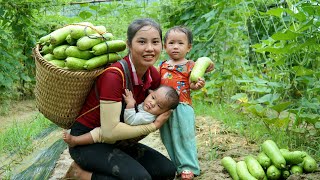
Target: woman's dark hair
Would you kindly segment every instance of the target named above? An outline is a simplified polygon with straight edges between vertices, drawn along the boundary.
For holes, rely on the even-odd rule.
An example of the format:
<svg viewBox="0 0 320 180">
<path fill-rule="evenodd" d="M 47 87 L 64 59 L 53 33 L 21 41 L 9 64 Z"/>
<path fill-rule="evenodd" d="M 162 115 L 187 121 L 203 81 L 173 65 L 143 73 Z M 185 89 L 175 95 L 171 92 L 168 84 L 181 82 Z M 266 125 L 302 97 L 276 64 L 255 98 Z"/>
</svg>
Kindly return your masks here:
<svg viewBox="0 0 320 180">
<path fill-rule="evenodd" d="M 185 33 L 188 39 L 188 43 L 191 44 L 193 43 L 193 37 L 192 33 L 187 27 L 183 26 L 175 26 L 171 28 L 166 32 L 164 39 L 164 43 L 166 43 L 168 36 L 171 31 L 176 31 Z"/>
<path fill-rule="evenodd" d="M 149 26 L 153 27 L 159 31 L 159 34 L 162 42 L 162 30 L 159 24 L 152 19 L 148 18 L 143 18 L 141 19 L 137 19 L 132 22 L 129 26 L 127 30 L 127 37 L 128 45 L 131 46 L 132 42 L 133 39 L 135 35 L 141 28 L 145 26 Z"/>
</svg>

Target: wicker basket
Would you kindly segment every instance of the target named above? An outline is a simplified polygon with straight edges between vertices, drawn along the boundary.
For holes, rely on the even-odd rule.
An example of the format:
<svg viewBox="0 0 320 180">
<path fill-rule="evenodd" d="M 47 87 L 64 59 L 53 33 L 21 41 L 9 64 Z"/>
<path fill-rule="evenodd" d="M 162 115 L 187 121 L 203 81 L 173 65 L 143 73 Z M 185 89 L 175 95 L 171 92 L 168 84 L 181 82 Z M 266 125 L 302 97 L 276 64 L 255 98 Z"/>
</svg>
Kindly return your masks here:
<svg viewBox="0 0 320 180">
<path fill-rule="evenodd" d="M 92 86 L 95 79 L 103 70 L 103 68 L 98 70 L 90 71 L 72 71 L 57 67 L 53 65 L 44 59 L 39 52 L 40 47 L 38 44 L 33 50 L 33 55 L 35 60 L 36 68 L 36 84 L 35 89 L 36 105 L 40 112 L 47 118 L 54 123 L 63 128 L 69 129 L 74 122 L 79 113 L 86 98 Z"/>
</svg>

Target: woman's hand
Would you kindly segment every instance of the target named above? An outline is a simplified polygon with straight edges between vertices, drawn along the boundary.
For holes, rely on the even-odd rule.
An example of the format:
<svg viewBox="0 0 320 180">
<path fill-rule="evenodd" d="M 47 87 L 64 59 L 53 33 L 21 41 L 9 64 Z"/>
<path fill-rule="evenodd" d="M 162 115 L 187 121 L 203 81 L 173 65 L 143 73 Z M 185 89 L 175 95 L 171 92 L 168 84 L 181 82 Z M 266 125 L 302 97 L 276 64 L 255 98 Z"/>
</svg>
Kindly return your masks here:
<svg viewBox="0 0 320 180">
<path fill-rule="evenodd" d="M 158 129 L 169 119 L 169 118 L 173 110 L 169 110 L 163 113 L 158 116 L 157 117 L 153 123 L 155 124 L 157 130 Z"/>
</svg>

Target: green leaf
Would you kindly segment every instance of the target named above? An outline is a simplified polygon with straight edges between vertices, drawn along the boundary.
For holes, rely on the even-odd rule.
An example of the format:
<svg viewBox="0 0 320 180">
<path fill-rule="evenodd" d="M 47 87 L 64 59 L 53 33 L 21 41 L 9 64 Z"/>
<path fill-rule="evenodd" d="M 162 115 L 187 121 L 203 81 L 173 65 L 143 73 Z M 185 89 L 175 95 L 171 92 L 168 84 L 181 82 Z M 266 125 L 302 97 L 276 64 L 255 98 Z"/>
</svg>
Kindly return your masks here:
<svg viewBox="0 0 320 180">
<path fill-rule="evenodd" d="M 271 38 L 275 40 L 293 40 L 297 37 L 303 35 L 303 34 L 291 31 L 292 30 L 286 30 L 286 31 L 282 33 L 283 32 L 279 32 L 272 35 Z"/>
<path fill-rule="evenodd" d="M 30 82 L 31 80 L 31 78 L 27 75 L 23 73 L 22 75 L 21 73 L 21 78 L 25 81 Z"/>
<path fill-rule="evenodd" d="M 99 8 L 99 6 L 95 5 L 90 5 L 89 8 L 95 10 L 96 12 Z"/>
<path fill-rule="evenodd" d="M 286 128 L 288 125 L 290 121 L 290 118 L 288 117 L 284 117 L 286 118 L 278 118 L 274 123 L 275 126 L 281 128 Z"/>
<path fill-rule="evenodd" d="M 216 12 L 216 10 L 214 9 L 208 13 L 203 15 L 202 17 L 206 19 L 207 22 L 215 18 Z"/>
<path fill-rule="evenodd" d="M 81 11 L 79 14 L 79 16 L 83 19 L 87 19 L 91 17 L 92 15 L 92 13 L 88 11 Z"/>
<path fill-rule="evenodd" d="M 261 84 L 266 84 L 268 81 L 262 79 L 257 77 L 254 77 L 254 83 Z"/>
<path fill-rule="evenodd" d="M 13 84 L 13 83 L 12 79 L 7 78 L 5 79 L 4 80 L 0 82 L 0 87 L 2 85 L 8 88 L 10 88 Z"/>
<path fill-rule="evenodd" d="M 268 94 L 266 95 L 265 95 L 262 97 L 256 100 L 258 103 L 270 104 L 270 105 L 275 101 L 279 99 L 280 95 L 278 94 Z"/>
<path fill-rule="evenodd" d="M 276 82 L 267 82 L 268 85 L 272 87 L 282 87 L 282 84 L 279 82 L 280 83 Z"/>
<path fill-rule="evenodd" d="M 313 70 L 305 68 L 306 67 L 300 66 L 295 66 L 292 68 L 295 72 L 296 76 L 304 76 L 311 75 L 315 72 Z"/>
<path fill-rule="evenodd" d="M 272 15 L 280 18 L 282 17 L 282 12 L 283 14 L 284 10 L 283 8 L 274 8 L 276 9 L 271 9 L 266 12 L 266 14 Z"/>
<path fill-rule="evenodd" d="M 283 102 L 276 105 L 272 106 L 269 107 L 275 110 L 279 113 L 283 111 L 292 104 L 290 103 L 292 102 Z"/>
<path fill-rule="evenodd" d="M 271 89 L 267 87 L 254 87 L 248 90 L 250 92 L 267 93 L 270 93 L 271 91 Z"/>
<path fill-rule="evenodd" d="M 235 81 L 239 83 L 249 83 L 253 82 L 253 80 L 247 79 L 236 79 Z"/>
<path fill-rule="evenodd" d="M 306 113 L 302 114 L 300 114 L 300 118 L 301 118 L 306 122 L 312 124 L 317 124 L 315 123 L 319 122 L 320 115 L 316 114 Z"/>
<path fill-rule="evenodd" d="M 291 10 L 289 9 L 285 9 L 283 10 L 291 16 L 295 18 L 301 22 L 303 22 L 307 19 L 306 15 L 302 12 L 295 13 Z"/>
<path fill-rule="evenodd" d="M 259 104 L 254 104 L 256 105 L 252 105 L 248 107 L 247 106 L 247 111 L 251 112 L 252 113 L 261 117 L 265 116 L 265 113 L 266 109 L 262 106 Z"/>
<path fill-rule="evenodd" d="M 233 100 L 236 100 L 244 98 L 247 98 L 247 94 L 245 93 L 238 93 L 230 98 Z"/>
<path fill-rule="evenodd" d="M 314 19 L 312 19 L 308 21 L 301 24 L 298 29 L 298 32 L 302 32 L 309 29 L 315 25 L 313 25 Z"/>
<path fill-rule="evenodd" d="M 320 16 L 320 9 L 319 5 L 314 5 L 307 3 L 303 4 L 302 7 L 303 11 L 308 13 L 309 16 L 314 16 L 312 15 Z"/>
</svg>

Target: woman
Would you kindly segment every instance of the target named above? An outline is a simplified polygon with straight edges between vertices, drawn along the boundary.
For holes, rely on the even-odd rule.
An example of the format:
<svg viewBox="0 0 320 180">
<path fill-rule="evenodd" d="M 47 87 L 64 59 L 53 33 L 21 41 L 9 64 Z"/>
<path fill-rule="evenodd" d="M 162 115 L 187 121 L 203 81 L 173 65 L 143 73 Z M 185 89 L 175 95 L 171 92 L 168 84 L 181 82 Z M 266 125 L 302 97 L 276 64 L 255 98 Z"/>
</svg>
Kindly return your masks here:
<svg viewBox="0 0 320 180">
<path fill-rule="evenodd" d="M 145 125 L 131 126 L 123 123 L 123 110 L 125 106 L 121 103 L 124 92 L 123 81 L 121 73 L 116 70 L 112 69 L 106 71 L 98 77 L 96 84 L 96 88 L 92 89 L 80 113 L 81 114 L 86 113 L 79 117 L 71 129 L 71 134 L 77 136 L 90 132 L 95 143 L 90 145 L 78 146 L 69 149 L 70 155 L 76 161 L 72 165 L 70 175 L 82 179 L 174 179 L 176 170 L 172 162 L 160 153 L 151 148 L 137 142 L 141 137 L 157 130 L 164 124 L 171 114 L 171 111 L 166 112 L 157 117 L 153 123 Z M 127 45 L 129 49 L 129 54 L 123 59 L 127 61 L 132 81 L 133 93 L 137 104 L 140 104 L 146 97 L 149 89 L 156 89 L 160 84 L 160 75 L 153 65 L 159 57 L 162 49 L 162 31 L 159 25 L 151 19 L 138 19 L 130 24 L 127 31 Z M 111 66 L 119 68 L 123 72 L 122 65 L 118 62 Z M 100 104 L 100 108 L 93 108 Z M 130 141 L 121 141 L 126 139 L 130 139 Z"/>
</svg>

